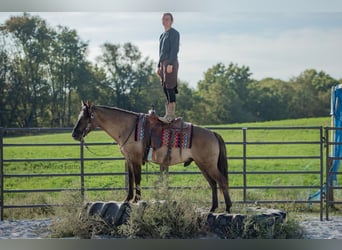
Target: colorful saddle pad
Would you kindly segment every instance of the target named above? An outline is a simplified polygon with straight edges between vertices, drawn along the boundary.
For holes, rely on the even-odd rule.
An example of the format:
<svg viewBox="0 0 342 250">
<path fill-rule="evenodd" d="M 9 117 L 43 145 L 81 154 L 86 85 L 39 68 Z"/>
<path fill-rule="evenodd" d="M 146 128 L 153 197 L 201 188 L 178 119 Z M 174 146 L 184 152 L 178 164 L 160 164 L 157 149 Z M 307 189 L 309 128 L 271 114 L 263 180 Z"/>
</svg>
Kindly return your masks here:
<svg viewBox="0 0 342 250">
<path fill-rule="evenodd" d="M 163 145 L 168 147 L 183 148 L 191 148 L 192 140 L 193 126 L 191 123 L 180 121 L 177 122 L 177 124 L 165 124 L 159 123 L 155 125 L 162 129 L 158 129 L 154 130 L 153 128 L 149 127 L 151 132 L 145 131 L 148 118 L 145 114 L 139 114 L 136 125 L 135 132 L 135 141 L 143 141 L 146 136 L 150 136 L 156 139 L 156 141 L 160 141 L 162 143 L 153 143 L 157 148 Z"/>
<path fill-rule="evenodd" d="M 178 128 L 163 128 L 162 131 L 162 145 L 165 145 L 169 147 L 169 144 L 171 147 L 180 148 L 191 148 L 192 137 L 192 133 L 193 127 L 191 123 L 188 123 L 184 122 L 184 127 L 180 129 Z"/>
</svg>

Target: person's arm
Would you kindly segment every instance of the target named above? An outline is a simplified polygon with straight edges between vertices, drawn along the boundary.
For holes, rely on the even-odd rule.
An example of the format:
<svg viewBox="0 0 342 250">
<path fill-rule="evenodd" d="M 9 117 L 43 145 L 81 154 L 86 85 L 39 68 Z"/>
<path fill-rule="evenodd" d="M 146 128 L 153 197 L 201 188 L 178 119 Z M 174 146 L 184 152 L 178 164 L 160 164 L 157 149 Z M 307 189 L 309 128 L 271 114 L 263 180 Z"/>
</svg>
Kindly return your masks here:
<svg viewBox="0 0 342 250">
<path fill-rule="evenodd" d="M 161 34 L 159 38 L 159 60 L 157 66 L 157 68 L 160 68 L 161 66 L 161 59 L 162 53 L 161 48 L 162 50 L 161 46 L 162 48 L 162 38 L 163 34 Z"/>
<path fill-rule="evenodd" d="M 175 62 L 177 58 L 177 56 L 179 49 L 179 45 L 180 37 L 179 32 L 178 32 L 175 30 L 172 31 L 174 32 L 170 32 L 170 45 L 171 47 L 169 55 L 169 60 L 168 64 L 171 65 L 173 65 Z"/>
</svg>

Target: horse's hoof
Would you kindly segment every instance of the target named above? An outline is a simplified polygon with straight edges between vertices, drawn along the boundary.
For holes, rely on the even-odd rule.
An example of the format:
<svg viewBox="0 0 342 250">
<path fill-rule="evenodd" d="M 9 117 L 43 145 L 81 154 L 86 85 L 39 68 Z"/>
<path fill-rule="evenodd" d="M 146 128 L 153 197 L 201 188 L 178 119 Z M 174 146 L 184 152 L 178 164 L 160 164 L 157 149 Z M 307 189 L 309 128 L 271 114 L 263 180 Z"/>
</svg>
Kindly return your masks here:
<svg viewBox="0 0 342 250">
<path fill-rule="evenodd" d="M 216 209 L 217 208 L 212 208 L 209 210 L 210 213 L 214 213 Z"/>
<path fill-rule="evenodd" d="M 140 197 L 135 197 L 133 201 L 133 203 L 137 203 L 141 200 Z"/>
</svg>

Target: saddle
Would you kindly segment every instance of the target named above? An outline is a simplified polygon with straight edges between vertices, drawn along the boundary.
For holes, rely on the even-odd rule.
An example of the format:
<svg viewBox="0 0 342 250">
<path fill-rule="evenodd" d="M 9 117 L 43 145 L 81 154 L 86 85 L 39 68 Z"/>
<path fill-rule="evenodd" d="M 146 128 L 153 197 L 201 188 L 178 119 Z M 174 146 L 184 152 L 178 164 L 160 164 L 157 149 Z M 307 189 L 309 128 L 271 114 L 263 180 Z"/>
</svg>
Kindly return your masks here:
<svg viewBox="0 0 342 250">
<path fill-rule="evenodd" d="M 159 120 L 154 110 L 151 112 L 149 112 L 148 118 L 150 125 L 152 143 L 158 148 L 164 145 L 169 145 L 174 147 L 185 148 L 190 148 L 191 146 L 189 139 L 187 135 L 190 131 L 192 134 L 192 124 L 183 121 L 182 118 L 177 118 L 170 123 L 165 123 Z M 170 143 L 172 141 L 175 143 Z"/>
<path fill-rule="evenodd" d="M 148 114 L 139 119 L 143 121 L 137 123 L 145 123 L 140 125 L 140 132 L 136 130 L 136 134 L 140 134 L 140 138 L 143 142 L 144 152 L 143 162 L 145 163 L 150 149 L 156 150 L 163 146 L 167 146 L 168 150 L 164 160 L 164 163 L 167 165 L 171 162 L 171 154 L 172 148 L 179 148 L 180 154 L 181 156 L 183 148 L 191 148 L 191 144 L 193 124 L 185 122 L 180 118 L 175 119 L 172 123 L 165 123 L 159 120 L 157 115 L 154 110 L 150 110 Z"/>
</svg>

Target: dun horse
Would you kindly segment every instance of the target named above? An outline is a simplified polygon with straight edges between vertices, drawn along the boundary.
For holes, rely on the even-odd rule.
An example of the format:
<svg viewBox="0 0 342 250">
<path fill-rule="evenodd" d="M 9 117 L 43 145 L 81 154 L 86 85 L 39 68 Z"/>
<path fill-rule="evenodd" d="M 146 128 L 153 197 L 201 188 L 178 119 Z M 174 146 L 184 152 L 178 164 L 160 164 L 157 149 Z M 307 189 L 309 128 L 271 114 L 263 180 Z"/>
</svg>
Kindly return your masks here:
<svg viewBox="0 0 342 250">
<path fill-rule="evenodd" d="M 86 103 L 83 102 L 83 106 L 75 126 L 72 132 L 72 137 L 76 140 L 81 141 L 90 132 L 98 127 L 102 128 L 105 132 L 117 142 L 127 162 L 129 182 L 128 193 L 125 202 L 131 201 L 136 202 L 141 198 L 141 190 L 140 186 L 141 178 L 141 166 L 145 163 L 147 153 L 146 144 L 141 141 L 137 140 L 137 122 L 141 114 L 112 107 L 93 105 L 90 102 Z M 232 205 L 228 191 L 228 167 L 226 153 L 226 148 L 223 140 L 220 135 L 205 128 L 193 125 L 191 136 L 191 147 L 185 148 L 178 148 L 160 144 L 160 147 L 154 147 L 152 161 L 153 162 L 161 165 L 161 169 L 166 169 L 169 165 L 173 165 L 184 162 L 184 166 L 194 161 L 208 182 L 212 190 L 212 206 L 210 210 L 212 213 L 218 207 L 217 184 L 218 184 L 223 194 L 226 206 L 226 211 L 229 212 Z M 173 125 L 165 125 L 157 119 L 156 124 L 152 124 L 150 115 L 146 115 L 147 118 L 145 122 L 147 125 L 143 129 L 153 131 L 153 126 L 157 125 L 160 127 Z M 145 130 L 145 137 L 153 135 Z M 167 154 L 169 160 L 165 160 Z M 134 182 L 135 184 L 135 196 L 134 193 Z M 152 141 L 150 136 L 149 141 Z"/>
</svg>

